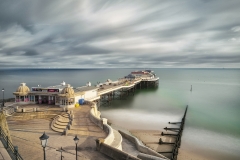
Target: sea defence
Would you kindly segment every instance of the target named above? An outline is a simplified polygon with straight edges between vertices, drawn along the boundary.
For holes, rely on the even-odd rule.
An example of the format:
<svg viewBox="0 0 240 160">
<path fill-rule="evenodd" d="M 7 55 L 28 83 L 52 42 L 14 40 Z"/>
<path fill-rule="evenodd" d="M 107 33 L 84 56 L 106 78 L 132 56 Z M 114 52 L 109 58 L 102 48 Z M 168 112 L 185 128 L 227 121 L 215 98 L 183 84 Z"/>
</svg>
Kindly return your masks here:
<svg viewBox="0 0 240 160">
<path fill-rule="evenodd" d="M 86 100 L 86 103 L 92 107 L 90 114 L 90 119 L 97 125 L 107 133 L 107 137 L 104 139 L 96 139 L 97 150 L 106 155 L 116 160 L 133 159 L 140 159 L 135 157 L 128 153 L 122 151 L 122 135 L 125 133 L 120 133 L 112 128 L 107 122 L 107 118 L 101 118 L 101 114 L 98 110 L 98 106 L 102 103 L 102 104 L 109 103 L 114 99 L 124 99 L 130 95 L 134 95 L 135 90 L 138 89 L 153 87 L 158 87 L 158 82 L 159 78 L 154 76 L 133 77 L 131 76 L 126 77 L 120 80 L 116 83 L 111 83 L 111 81 L 107 81 L 106 84 L 99 84 L 98 96 L 94 98 Z M 142 145 L 136 145 L 139 143 L 135 143 L 137 150 L 144 153 L 149 154 L 149 153 L 156 156 L 160 157 L 164 159 L 168 159 L 157 152 L 155 152 L 149 148 L 145 147 Z"/>
</svg>

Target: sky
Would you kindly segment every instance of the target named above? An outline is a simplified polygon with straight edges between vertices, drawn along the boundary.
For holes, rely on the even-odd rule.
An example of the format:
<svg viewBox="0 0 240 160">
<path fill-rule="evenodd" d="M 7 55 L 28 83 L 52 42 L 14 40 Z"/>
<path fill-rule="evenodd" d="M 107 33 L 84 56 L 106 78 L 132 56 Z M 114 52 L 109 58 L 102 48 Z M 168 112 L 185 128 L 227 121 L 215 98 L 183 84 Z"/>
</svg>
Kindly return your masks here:
<svg viewBox="0 0 240 160">
<path fill-rule="evenodd" d="M 52 0 L 0 0 L 0 68 L 109 68 L 217 68 L 240 68 L 240 0 L 181 0 L 177 1 L 173 0 L 140 0 L 136 1 L 122 0 Z"/>
</svg>

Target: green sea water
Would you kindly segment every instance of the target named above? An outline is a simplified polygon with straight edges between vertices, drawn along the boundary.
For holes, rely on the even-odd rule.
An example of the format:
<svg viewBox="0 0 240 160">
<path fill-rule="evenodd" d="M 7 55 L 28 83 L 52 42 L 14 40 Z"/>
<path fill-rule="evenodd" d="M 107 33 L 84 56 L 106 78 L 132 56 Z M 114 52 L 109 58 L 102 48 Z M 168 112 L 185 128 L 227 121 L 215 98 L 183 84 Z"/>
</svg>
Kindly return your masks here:
<svg viewBox="0 0 240 160">
<path fill-rule="evenodd" d="M 131 96 L 126 100 L 116 100 L 110 105 L 100 107 L 102 113 L 102 117 L 106 117 L 113 123 L 119 126 L 129 129 L 139 129 L 162 130 L 167 126 L 169 121 L 180 121 L 183 115 L 186 105 L 189 106 L 183 135 L 181 148 L 202 156 L 208 159 L 240 159 L 240 91 L 240 69 L 153 69 L 159 78 L 159 87 L 156 89 L 143 89 L 136 92 L 135 96 Z M 86 84 L 89 80 L 94 84 L 105 81 L 109 79 L 115 80 L 128 74 L 135 69 L 62 69 L 55 70 L 37 69 L 12 69 L 10 70 L 0 70 L 0 87 L 5 89 L 5 97 L 13 97 L 12 92 L 14 92 L 21 82 L 26 82 L 29 87 L 40 85 L 43 86 L 49 86 L 58 84 L 64 80 L 74 86 L 81 86 Z M 191 84 L 194 89 L 190 92 Z"/>
</svg>

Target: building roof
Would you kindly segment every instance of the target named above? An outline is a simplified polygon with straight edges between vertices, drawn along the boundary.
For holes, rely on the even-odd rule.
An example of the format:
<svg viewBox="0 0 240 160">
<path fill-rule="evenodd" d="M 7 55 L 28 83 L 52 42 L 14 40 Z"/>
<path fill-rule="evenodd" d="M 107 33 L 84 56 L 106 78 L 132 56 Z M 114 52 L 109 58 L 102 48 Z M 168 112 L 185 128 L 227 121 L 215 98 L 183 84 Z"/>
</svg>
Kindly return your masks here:
<svg viewBox="0 0 240 160">
<path fill-rule="evenodd" d="M 75 93 L 73 89 L 70 85 L 71 84 L 67 84 L 63 90 L 62 89 L 61 94 L 67 94 L 74 95 L 74 93 Z"/>
<path fill-rule="evenodd" d="M 21 83 L 21 84 L 16 91 L 16 92 L 13 93 L 16 95 L 24 96 L 27 95 L 30 90 L 28 86 L 26 86 L 26 83 Z"/>
<path fill-rule="evenodd" d="M 125 78 L 135 78 L 136 76 L 132 74 L 128 74 L 130 75 L 125 76 Z"/>
<path fill-rule="evenodd" d="M 51 86 L 45 88 L 56 89 L 63 89 L 67 86 L 65 85 L 54 85 L 56 86 Z"/>
</svg>

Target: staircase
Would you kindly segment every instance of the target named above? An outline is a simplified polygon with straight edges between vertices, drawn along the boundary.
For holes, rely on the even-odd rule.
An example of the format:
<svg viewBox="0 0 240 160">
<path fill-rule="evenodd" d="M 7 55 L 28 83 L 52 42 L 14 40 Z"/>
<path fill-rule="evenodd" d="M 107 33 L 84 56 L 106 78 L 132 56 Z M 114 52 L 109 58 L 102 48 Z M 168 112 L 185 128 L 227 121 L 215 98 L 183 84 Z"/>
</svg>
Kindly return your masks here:
<svg viewBox="0 0 240 160">
<path fill-rule="evenodd" d="M 63 133 L 64 129 L 65 129 L 69 122 L 69 117 L 68 113 L 64 113 L 64 114 L 56 116 L 53 120 L 51 124 L 51 129 L 54 131 L 58 132 Z"/>
</svg>

